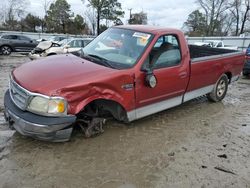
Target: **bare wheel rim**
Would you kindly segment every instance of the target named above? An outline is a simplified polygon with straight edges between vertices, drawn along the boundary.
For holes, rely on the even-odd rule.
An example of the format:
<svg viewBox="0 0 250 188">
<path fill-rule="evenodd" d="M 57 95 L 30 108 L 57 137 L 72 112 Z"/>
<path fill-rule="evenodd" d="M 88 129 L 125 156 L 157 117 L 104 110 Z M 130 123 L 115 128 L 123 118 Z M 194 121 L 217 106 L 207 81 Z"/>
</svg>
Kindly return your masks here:
<svg viewBox="0 0 250 188">
<path fill-rule="evenodd" d="M 11 49 L 7 46 L 4 46 L 1 48 L 2 54 L 7 55 L 9 55 L 11 53 Z"/>
<path fill-rule="evenodd" d="M 217 87 L 217 95 L 218 97 L 222 97 L 226 90 L 226 84 L 225 80 L 220 80 Z"/>
</svg>

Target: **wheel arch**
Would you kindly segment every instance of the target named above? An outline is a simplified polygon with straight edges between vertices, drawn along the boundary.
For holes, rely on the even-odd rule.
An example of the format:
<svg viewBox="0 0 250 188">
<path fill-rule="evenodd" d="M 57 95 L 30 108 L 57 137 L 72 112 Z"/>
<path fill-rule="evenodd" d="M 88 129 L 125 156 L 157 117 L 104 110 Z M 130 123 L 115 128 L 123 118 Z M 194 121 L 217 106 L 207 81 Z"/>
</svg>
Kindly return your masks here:
<svg viewBox="0 0 250 188">
<path fill-rule="evenodd" d="M 54 52 L 50 52 L 52 53 L 48 53 L 47 56 L 56 55 L 58 54 Z"/>
<path fill-rule="evenodd" d="M 14 49 L 11 45 L 7 44 L 3 44 L 1 45 L 0 46 L 0 50 L 3 46 L 7 46 L 10 47 L 11 51 L 14 51 Z"/>
<path fill-rule="evenodd" d="M 224 73 L 228 78 L 229 82 L 228 82 L 230 85 L 232 78 L 232 73 L 229 71 L 228 71 Z"/>
<path fill-rule="evenodd" d="M 101 113 L 105 111 L 108 112 L 117 120 L 125 122 L 128 122 L 127 111 L 123 105 L 119 102 L 117 100 L 104 98 L 93 98 L 95 99 L 90 99 L 81 104 L 81 107 L 78 106 L 78 109 L 80 109 L 77 113 L 77 115 L 81 114 L 81 113 L 91 107 L 92 108 L 97 108 L 103 111 L 99 113 Z"/>
</svg>

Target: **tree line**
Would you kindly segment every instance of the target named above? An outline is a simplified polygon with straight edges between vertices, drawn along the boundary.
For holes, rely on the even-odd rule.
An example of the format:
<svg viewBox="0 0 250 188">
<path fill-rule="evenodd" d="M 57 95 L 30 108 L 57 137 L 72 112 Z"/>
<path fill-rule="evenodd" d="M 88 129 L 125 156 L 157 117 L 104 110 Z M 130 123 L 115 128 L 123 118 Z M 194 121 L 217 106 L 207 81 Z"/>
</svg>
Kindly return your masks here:
<svg viewBox="0 0 250 188">
<path fill-rule="evenodd" d="M 0 12 L 0 29 L 3 30 L 28 31 L 37 32 L 51 32 L 58 33 L 81 34 L 98 34 L 107 29 L 109 25 L 122 25 L 123 23 L 121 20 L 125 13 L 122 9 L 121 3 L 118 2 L 118 0 L 87 0 L 87 5 L 86 9 L 83 13 L 84 16 L 77 14 L 76 15 L 71 11 L 71 7 L 66 0 L 42 0 L 43 4 L 43 10 L 44 16 L 42 17 L 37 16 L 30 13 L 26 14 L 25 10 L 29 5 L 29 0 L 5 0 L 5 6 L 0 4 L 0 9 L 5 11 Z M 129 23 L 134 24 L 139 24 L 146 23 L 147 21 L 146 13 L 141 12 L 139 13 L 132 14 L 130 20 L 129 18 Z M 85 4 L 85 0 L 81 0 L 83 6 Z M 143 19 L 139 17 L 143 15 Z"/>
<path fill-rule="evenodd" d="M 227 36 L 229 35 L 234 36 L 238 36 L 245 32 L 250 31 L 250 0 L 198 0 L 195 2 L 199 5 L 200 9 L 194 10 L 188 17 L 187 21 L 183 24 L 183 29 L 186 30 L 189 36 Z"/>
<path fill-rule="evenodd" d="M 118 0 L 81 0 L 83 8 L 85 5 L 87 10 L 83 11 L 83 15 L 75 14 L 71 11 L 71 7 L 66 0 L 41 0 L 43 5 L 43 17 L 39 17 L 30 13 L 27 14 L 25 11 L 29 5 L 29 0 L 1 0 L 5 3 L 0 4 L 0 29 L 3 30 L 8 30 L 42 32 L 64 33 L 75 34 L 99 34 L 111 25 L 122 25 L 123 23 L 121 19 L 124 17 L 124 11 L 121 4 Z M 190 36 L 225 36 L 229 35 L 237 36 L 247 31 L 250 31 L 250 0 L 196 0 L 196 3 L 200 8 L 191 12 L 183 25 L 183 30 Z M 130 15 L 128 20 L 128 24 L 147 24 L 147 13 L 142 11 L 137 13 L 132 14 L 130 8 Z"/>
</svg>

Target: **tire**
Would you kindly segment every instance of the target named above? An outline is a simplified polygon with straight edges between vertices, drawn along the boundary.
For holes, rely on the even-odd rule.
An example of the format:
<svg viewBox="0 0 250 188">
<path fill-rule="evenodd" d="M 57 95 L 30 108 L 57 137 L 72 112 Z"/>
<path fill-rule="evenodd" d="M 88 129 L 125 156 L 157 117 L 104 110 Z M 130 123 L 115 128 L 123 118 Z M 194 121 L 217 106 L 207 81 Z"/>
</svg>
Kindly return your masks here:
<svg viewBox="0 0 250 188">
<path fill-rule="evenodd" d="M 227 92 L 228 86 L 229 81 L 227 76 L 224 74 L 223 74 L 216 83 L 215 87 L 214 87 L 212 92 L 208 94 L 207 95 L 208 100 L 212 102 L 218 102 L 222 100 L 225 96 Z"/>
<path fill-rule="evenodd" d="M 244 74 L 242 75 L 246 77 L 250 74 L 246 72 L 245 72 L 241 73 Z"/>
<path fill-rule="evenodd" d="M 2 55 L 10 55 L 12 51 L 11 47 L 10 47 L 6 45 L 2 46 L 1 46 L 0 50 Z"/>
</svg>

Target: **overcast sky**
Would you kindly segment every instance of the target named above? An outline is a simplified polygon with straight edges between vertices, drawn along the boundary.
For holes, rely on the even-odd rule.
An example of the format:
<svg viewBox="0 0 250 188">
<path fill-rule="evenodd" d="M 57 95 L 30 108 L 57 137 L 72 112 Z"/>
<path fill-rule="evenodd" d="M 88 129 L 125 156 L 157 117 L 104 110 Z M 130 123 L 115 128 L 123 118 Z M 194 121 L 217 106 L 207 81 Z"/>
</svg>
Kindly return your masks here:
<svg viewBox="0 0 250 188">
<path fill-rule="evenodd" d="M 195 0 L 118 0 L 122 5 L 123 10 L 125 11 L 125 15 L 122 21 L 126 24 L 129 17 L 129 11 L 128 9 L 132 8 L 132 13 L 143 11 L 147 13 L 148 17 L 148 24 L 153 25 L 157 25 L 176 28 L 181 28 L 183 24 L 186 20 L 189 14 L 197 8 L 197 4 L 194 4 Z M 39 16 L 44 16 L 43 8 L 43 4 L 44 0 L 30 0 L 30 6 L 27 11 Z M 86 10 L 86 6 L 84 6 L 81 0 L 67 0 L 71 6 L 71 10 L 76 14 L 84 15 L 84 10 Z M 85 4 L 87 4 L 87 0 L 85 0 Z"/>
</svg>

